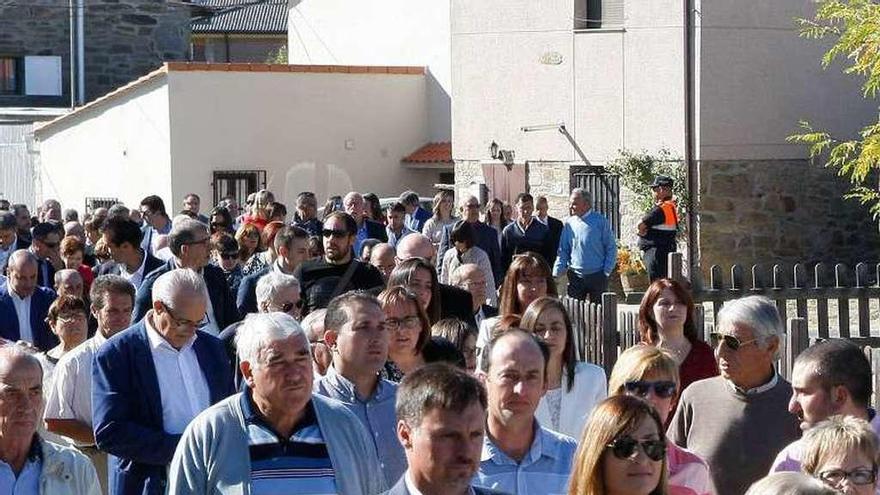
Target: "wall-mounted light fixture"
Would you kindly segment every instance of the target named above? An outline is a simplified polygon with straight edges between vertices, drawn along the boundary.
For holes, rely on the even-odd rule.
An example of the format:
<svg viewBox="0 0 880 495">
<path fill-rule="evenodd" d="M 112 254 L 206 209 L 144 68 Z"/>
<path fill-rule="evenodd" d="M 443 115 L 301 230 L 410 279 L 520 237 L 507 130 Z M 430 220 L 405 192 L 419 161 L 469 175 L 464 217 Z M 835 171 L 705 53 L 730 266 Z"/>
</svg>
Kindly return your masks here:
<svg viewBox="0 0 880 495">
<path fill-rule="evenodd" d="M 501 160 L 508 170 L 508 171 L 512 170 L 515 160 L 515 152 L 512 150 L 508 150 L 500 149 L 497 143 L 494 140 L 489 147 L 490 155 L 493 160 Z"/>
</svg>

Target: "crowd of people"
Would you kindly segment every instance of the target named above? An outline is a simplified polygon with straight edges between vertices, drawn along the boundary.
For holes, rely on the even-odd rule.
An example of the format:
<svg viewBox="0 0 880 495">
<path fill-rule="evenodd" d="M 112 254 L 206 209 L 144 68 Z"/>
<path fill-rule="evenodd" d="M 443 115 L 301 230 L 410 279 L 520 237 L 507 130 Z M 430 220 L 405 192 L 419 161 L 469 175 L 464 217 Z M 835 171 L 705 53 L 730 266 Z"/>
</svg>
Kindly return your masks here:
<svg viewBox="0 0 880 495">
<path fill-rule="evenodd" d="M 187 194 L 173 219 L 159 196 L 148 196 L 134 209 L 118 204 L 83 215 L 48 199 L 32 214 L 26 205 L 0 204 L 0 493 L 95 494 L 285 493 L 366 495 L 565 494 L 573 495 L 877 493 L 879 419 L 871 407 L 871 365 L 857 346 L 840 338 L 817 343 L 798 356 L 790 384 L 775 367 L 783 344 L 783 326 L 773 301 L 755 295 L 728 302 L 720 312 L 710 343 L 702 342 L 694 325 L 694 304 L 687 285 L 662 276 L 675 216 L 668 177 L 654 182 L 657 205 L 639 226 L 654 278 L 638 310 L 642 343 L 622 351 L 609 377 L 601 367 L 577 360 L 577 332 L 558 294 L 595 301 L 605 292 L 617 258 L 616 238 L 604 216 L 593 210 L 588 191 L 572 190 L 567 219 L 549 217 L 547 198 L 520 193 L 511 206 L 466 195 L 455 200 L 450 190 L 437 193 L 430 212 L 411 190 L 383 210 L 376 195 L 355 192 L 329 198 L 320 214 L 314 193 L 299 193 L 292 215 L 267 189 L 251 194 L 243 208 L 227 197 L 204 216 L 198 195 Z"/>
</svg>

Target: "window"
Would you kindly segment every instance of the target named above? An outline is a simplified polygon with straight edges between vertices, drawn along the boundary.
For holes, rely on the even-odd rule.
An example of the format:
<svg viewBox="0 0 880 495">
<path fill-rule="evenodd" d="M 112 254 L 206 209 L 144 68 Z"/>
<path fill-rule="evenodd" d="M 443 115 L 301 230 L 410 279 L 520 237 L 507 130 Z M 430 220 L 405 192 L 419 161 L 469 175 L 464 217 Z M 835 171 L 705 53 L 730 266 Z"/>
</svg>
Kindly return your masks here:
<svg viewBox="0 0 880 495">
<path fill-rule="evenodd" d="M 624 22 L 624 0 L 580 0 L 575 3 L 575 16 L 576 20 L 575 29 L 585 29 L 617 27 L 622 27 Z"/>
<path fill-rule="evenodd" d="M 266 186 L 266 176 L 267 174 L 265 170 L 233 170 L 231 171 L 213 171 L 213 204 L 217 204 L 223 197 L 232 196 L 236 200 L 239 205 L 245 205 L 248 194 L 254 193 Z"/>
<path fill-rule="evenodd" d="M 21 59 L 16 57 L 0 57 L 0 94 L 5 95 L 13 95 L 22 93 Z"/>
<path fill-rule="evenodd" d="M 592 208 L 599 213 L 603 214 L 609 222 L 612 229 L 618 239 L 620 238 L 620 197 L 619 176 L 606 173 L 604 167 L 598 166 L 579 166 L 571 168 L 571 188 L 582 188 L 589 192 L 593 199 Z"/>
<path fill-rule="evenodd" d="M 100 197 L 85 197 L 85 214 L 89 214 L 93 213 L 96 209 L 101 208 L 109 208 L 119 202 L 118 198 Z"/>
</svg>

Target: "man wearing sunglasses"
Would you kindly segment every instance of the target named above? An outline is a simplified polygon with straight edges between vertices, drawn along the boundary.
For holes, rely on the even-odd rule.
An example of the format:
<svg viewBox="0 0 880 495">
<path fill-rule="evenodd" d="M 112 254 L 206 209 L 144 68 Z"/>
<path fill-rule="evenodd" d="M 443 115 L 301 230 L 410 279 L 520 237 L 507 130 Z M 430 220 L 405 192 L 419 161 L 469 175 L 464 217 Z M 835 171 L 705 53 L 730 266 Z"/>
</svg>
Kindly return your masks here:
<svg viewBox="0 0 880 495">
<path fill-rule="evenodd" d="M 765 476 L 778 452 L 801 435 L 796 420 L 788 411 L 788 403 L 792 393 L 791 385 L 778 374 L 774 366 L 784 339 L 784 329 L 775 304 L 764 296 L 750 296 L 725 303 L 718 315 L 717 334 L 711 335 L 721 376 L 695 382 L 684 390 L 668 431 L 669 438 L 678 445 L 692 451 L 708 463 L 715 491 L 719 495 L 741 495 L 752 483 Z"/>
<path fill-rule="evenodd" d="M 294 274 L 301 283 L 304 303 L 303 315 L 314 309 L 326 308 L 332 298 L 351 290 L 368 290 L 385 286 L 384 279 L 377 269 L 354 258 L 354 249 L 358 227 L 353 217 L 349 214 L 337 211 L 330 214 L 323 222 L 322 235 L 324 254 L 323 259 L 306 261 L 299 265 Z"/>
<path fill-rule="evenodd" d="M 38 284 L 40 287 L 53 288 L 54 276 L 55 271 L 64 267 L 63 261 L 60 256 L 60 242 L 63 235 L 63 228 L 61 224 L 53 221 L 37 224 L 33 229 L 33 241 L 30 247 L 30 251 L 35 255 L 38 260 L 39 265 L 38 272 Z"/>
<path fill-rule="evenodd" d="M 833 415 L 850 416 L 868 421 L 880 442 L 880 418 L 870 406 L 872 391 L 872 375 L 871 364 L 858 346 L 845 339 L 830 339 L 813 345 L 797 356 L 792 373 L 792 394 L 789 404 L 789 410 L 800 422 L 801 430 L 806 431 Z M 802 451 L 802 442 L 798 439 L 783 449 L 776 458 L 770 471 L 801 471 Z"/>
<path fill-rule="evenodd" d="M 244 277 L 238 287 L 236 305 L 240 315 L 257 312 L 256 287 L 260 278 L 271 272 L 277 272 L 289 275 L 293 274 L 302 262 L 308 258 L 308 233 L 299 227 L 293 226 L 285 226 L 278 230 L 274 239 L 274 249 L 278 256 L 272 265 Z"/>
</svg>

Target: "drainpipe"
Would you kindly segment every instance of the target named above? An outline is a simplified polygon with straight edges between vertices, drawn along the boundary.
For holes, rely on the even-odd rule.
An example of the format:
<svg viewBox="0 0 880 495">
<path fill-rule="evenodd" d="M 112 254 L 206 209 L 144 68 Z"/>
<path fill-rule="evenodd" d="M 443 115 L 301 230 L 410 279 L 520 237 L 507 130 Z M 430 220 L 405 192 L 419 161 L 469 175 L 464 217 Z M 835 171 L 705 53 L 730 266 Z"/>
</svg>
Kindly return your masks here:
<svg viewBox="0 0 880 495">
<path fill-rule="evenodd" d="M 698 238 L 696 230 L 697 225 L 695 208 L 698 191 L 698 165 L 694 161 L 694 118 L 695 114 L 694 93 L 695 76 L 694 63 L 694 14 L 693 0 L 682 0 L 684 8 L 684 32 L 683 37 L 684 47 L 684 94 L 685 110 L 684 114 L 685 134 L 685 163 L 689 196 L 687 207 L 687 250 L 690 280 L 697 288 L 702 284 L 697 260 L 697 246 Z"/>
<path fill-rule="evenodd" d="M 75 21 L 74 0 L 69 0 L 69 69 L 70 101 L 71 108 L 75 108 L 76 104 L 76 74 L 75 69 L 76 63 L 75 30 Z"/>
<path fill-rule="evenodd" d="M 85 77 L 84 44 L 84 0 L 77 0 L 77 69 L 78 81 L 77 85 L 78 93 L 78 103 L 81 105 L 85 104 Z"/>
</svg>

